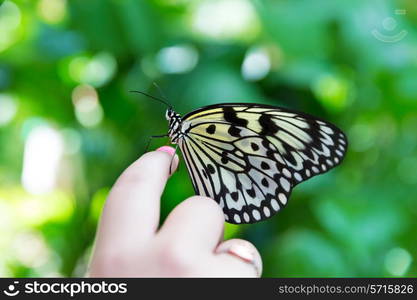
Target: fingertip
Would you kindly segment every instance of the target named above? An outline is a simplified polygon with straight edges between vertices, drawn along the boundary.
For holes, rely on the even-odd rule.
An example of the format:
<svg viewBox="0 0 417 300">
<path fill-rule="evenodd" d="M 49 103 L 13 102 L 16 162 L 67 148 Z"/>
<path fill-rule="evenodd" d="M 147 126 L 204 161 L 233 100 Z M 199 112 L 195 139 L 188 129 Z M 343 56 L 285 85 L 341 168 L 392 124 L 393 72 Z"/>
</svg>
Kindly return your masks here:
<svg viewBox="0 0 417 300">
<path fill-rule="evenodd" d="M 166 180 L 170 174 L 170 170 L 171 168 L 171 173 L 176 170 L 179 161 L 177 155 L 173 158 L 169 156 L 167 152 L 163 151 L 152 151 L 146 153 L 139 158 L 128 167 L 121 175 L 116 182 L 115 186 L 124 185 L 127 183 L 132 183 L 133 185 L 137 185 L 141 182 L 145 182 L 153 185 L 156 183 L 160 183 L 164 185 Z"/>
<path fill-rule="evenodd" d="M 171 156 L 170 161 L 171 165 L 169 166 L 170 168 L 170 175 L 177 169 L 179 161 L 179 158 L 177 154 L 176 153 L 176 149 L 172 147 L 168 146 L 163 146 L 155 150 L 155 152 L 166 153 L 170 156 Z M 174 156 L 173 158 L 171 157 Z"/>
<path fill-rule="evenodd" d="M 148 152 L 143 155 L 129 167 L 139 168 L 143 171 L 147 170 L 150 172 L 164 170 L 166 169 L 169 172 L 166 174 L 170 175 L 177 169 L 179 162 L 179 158 L 177 154 L 175 154 L 175 149 L 171 147 L 167 146 L 163 146 L 153 151 Z M 143 173 L 148 173 L 147 171 Z"/>
<path fill-rule="evenodd" d="M 216 254 L 226 254 L 238 259 L 244 263 L 252 266 L 254 270 L 257 277 L 261 277 L 263 267 L 261 255 L 255 246 L 251 243 L 245 240 L 239 239 L 232 239 L 220 243 L 216 250 Z"/>
<path fill-rule="evenodd" d="M 163 146 L 155 150 L 158 151 L 159 151 L 167 153 L 171 156 L 173 156 L 174 155 L 176 151 L 175 148 L 168 146 Z"/>
</svg>

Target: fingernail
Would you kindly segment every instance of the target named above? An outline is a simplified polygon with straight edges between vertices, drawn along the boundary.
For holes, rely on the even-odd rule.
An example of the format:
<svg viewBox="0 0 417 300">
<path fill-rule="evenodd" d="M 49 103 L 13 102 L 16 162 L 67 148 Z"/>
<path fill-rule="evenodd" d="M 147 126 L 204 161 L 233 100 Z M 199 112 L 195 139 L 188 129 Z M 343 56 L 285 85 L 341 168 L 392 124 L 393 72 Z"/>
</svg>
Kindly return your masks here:
<svg viewBox="0 0 417 300">
<path fill-rule="evenodd" d="M 249 263 L 254 263 L 255 256 L 254 255 L 253 251 L 242 245 L 238 244 L 234 244 L 229 248 L 227 252 L 240 258 Z"/>
<path fill-rule="evenodd" d="M 171 147 L 167 146 L 163 146 L 159 148 L 155 151 L 157 151 L 165 152 L 172 156 L 175 154 L 175 149 Z"/>
</svg>

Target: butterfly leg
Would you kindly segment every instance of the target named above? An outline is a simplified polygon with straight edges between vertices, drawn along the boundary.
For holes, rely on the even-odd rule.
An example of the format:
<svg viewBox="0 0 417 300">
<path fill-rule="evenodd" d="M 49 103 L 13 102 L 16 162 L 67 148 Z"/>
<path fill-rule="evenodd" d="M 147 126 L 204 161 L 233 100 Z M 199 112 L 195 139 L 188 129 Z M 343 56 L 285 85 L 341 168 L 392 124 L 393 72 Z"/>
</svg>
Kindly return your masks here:
<svg viewBox="0 0 417 300">
<path fill-rule="evenodd" d="M 145 154 L 148 150 L 152 140 L 155 138 L 159 138 L 168 137 L 168 134 L 163 134 L 165 135 L 158 135 L 150 136 L 148 140 L 147 145 L 144 152 Z"/>
<path fill-rule="evenodd" d="M 169 175 L 172 175 L 172 169 L 173 161 L 175 157 L 176 152 L 177 152 L 178 147 L 178 143 L 175 147 L 175 151 L 174 154 L 171 159 L 169 171 Z M 179 169 L 178 167 L 177 171 Z"/>
</svg>

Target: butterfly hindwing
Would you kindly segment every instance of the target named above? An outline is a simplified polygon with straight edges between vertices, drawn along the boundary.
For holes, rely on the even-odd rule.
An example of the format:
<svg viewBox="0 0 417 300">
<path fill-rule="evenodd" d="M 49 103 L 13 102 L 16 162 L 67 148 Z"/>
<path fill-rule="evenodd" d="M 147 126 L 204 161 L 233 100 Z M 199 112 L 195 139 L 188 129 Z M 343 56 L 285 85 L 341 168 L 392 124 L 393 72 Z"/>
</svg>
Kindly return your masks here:
<svg viewBox="0 0 417 300">
<path fill-rule="evenodd" d="M 347 147 L 346 137 L 338 128 L 331 124 L 308 115 L 276 107 L 256 104 L 222 104 L 202 108 L 183 117 L 182 126 L 184 135 L 179 144 L 185 159 L 196 193 L 215 199 L 223 209 L 226 220 L 231 223 L 254 223 L 270 217 L 286 205 L 292 189 L 298 183 L 318 174 L 323 173 L 341 162 Z"/>
</svg>

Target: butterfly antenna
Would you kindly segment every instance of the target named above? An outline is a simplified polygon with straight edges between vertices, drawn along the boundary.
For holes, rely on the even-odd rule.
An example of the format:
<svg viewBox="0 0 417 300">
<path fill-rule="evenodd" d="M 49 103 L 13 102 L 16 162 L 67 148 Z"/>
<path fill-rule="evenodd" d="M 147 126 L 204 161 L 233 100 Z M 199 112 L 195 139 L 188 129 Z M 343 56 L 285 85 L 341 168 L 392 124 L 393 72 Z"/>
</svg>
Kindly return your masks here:
<svg viewBox="0 0 417 300">
<path fill-rule="evenodd" d="M 172 105 L 165 100 L 158 98 L 144 92 L 140 91 L 133 90 L 128 92 L 138 93 L 146 96 L 160 102 L 164 104 L 170 108 L 172 108 Z"/>
<path fill-rule="evenodd" d="M 153 85 L 156 87 L 162 98 L 163 99 L 167 102 L 169 102 L 167 99 L 167 98 L 162 90 L 156 82 L 153 82 Z"/>
</svg>

